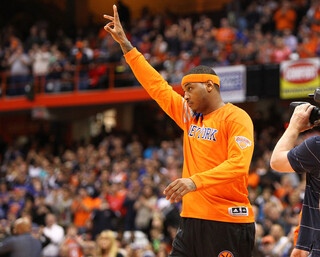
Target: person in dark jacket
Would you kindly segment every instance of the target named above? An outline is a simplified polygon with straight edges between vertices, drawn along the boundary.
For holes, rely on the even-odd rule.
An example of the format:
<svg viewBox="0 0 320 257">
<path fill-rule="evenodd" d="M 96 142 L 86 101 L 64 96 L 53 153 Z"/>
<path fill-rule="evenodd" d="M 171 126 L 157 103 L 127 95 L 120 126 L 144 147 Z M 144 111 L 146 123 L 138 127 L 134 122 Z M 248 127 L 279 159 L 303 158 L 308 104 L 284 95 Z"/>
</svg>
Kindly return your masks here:
<svg viewBox="0 0 320 257">
<path fill-rule="evenodd" d="M 41 257 L 41 248 L 42 250 L 41 244 L 39 240 L 31 236 L 30 231 L 31 233 L 31 221 L 27 218 L 20 218 L 15 221 L 14 225 L 13 230 L 14 235 L 11 236 L 4 240 L 0 245 L 0 256 L 21 257 Z"/>
</svg>

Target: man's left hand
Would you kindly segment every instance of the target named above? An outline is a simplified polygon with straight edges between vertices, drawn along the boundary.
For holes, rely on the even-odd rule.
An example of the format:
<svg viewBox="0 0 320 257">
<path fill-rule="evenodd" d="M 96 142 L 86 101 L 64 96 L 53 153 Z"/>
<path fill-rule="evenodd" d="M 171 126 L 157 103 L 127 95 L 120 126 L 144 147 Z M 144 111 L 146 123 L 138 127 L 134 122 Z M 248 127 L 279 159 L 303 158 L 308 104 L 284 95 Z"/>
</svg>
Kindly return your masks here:
<svg viewBox="0 0 320 257">
<path fill-rule="evenodd" d="M 166 195 L 166 199 L 169 200 L 170 200 L 171 203 L 175 202 L 179 202 L 185 194 L 196 190 L 196 186 L 192 179 L 188 178 L 179 178 L 181 179 L 177 179 L 171 183 L 167 186 L 163 193 Z"/>
</svg>

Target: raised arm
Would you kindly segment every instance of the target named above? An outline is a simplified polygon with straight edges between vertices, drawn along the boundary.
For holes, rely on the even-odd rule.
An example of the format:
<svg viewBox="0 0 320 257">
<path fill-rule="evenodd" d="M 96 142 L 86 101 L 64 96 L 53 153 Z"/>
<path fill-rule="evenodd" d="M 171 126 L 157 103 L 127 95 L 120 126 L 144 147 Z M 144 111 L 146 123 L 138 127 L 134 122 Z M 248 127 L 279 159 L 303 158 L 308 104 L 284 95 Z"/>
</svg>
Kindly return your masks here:
<svg viewBox="0 0 320 257">
<path fill-rule="evenodd" d="M 181 95 L 174 91 L 167 81 L 151 66 L 140 52 L 135 48 L 132 45 L 126 36 L 121 24 L 117 10 L 117 6 L 113 5 L 114 16 L 104 15 L 104 18 L 108 19 L 110 22 L 106 24 L 104 28 L 113 38 L 117 42 L 118 42 L 124 54 L 126 60 L 135 76 L 141 85 L 145 88 L 148 93 L 171 118 L 183 129 L 183 99 Z"/>
</svg>

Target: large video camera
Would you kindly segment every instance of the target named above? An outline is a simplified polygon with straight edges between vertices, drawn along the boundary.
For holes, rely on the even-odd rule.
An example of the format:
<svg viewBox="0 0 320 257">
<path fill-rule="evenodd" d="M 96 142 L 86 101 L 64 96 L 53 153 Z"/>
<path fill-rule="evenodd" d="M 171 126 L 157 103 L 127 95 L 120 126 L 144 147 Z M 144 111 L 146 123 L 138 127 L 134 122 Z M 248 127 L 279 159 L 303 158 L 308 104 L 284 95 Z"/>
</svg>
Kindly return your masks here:
<svg viewBox="0 0 320 257">
<path fill-rule="evenodd" d="M 319 120 L 320 118 L 320 108 L 316 107 L 314 107 L 310 115 L 309 120 L 312 125 L 314 125 L 315 121 Z M 316 103 L 320 103 L 320 87 L 319 87 L 315 89 L 314 94 L 309 94 L 309 97 L 313 97 L 313 98 Z M 293 111 L 295 107 L 302 104 L 309 103 L 307 102 L 292 102 L 290 103 L 290 107 Z"/>
</svg>

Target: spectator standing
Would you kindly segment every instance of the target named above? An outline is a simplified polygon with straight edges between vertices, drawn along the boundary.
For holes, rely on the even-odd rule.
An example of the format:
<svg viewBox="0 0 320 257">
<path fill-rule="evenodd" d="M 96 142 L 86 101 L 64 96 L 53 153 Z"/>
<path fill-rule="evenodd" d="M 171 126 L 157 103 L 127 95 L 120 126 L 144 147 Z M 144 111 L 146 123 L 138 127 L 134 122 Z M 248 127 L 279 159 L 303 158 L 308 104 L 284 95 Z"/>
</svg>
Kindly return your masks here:
<svg viewBox="0 0 320 257">
<path fill-rule="evenodd" d="M 297 49 L 297 53 L 298 53 L 300 58 L 309 58 L 316 57 L 317 53 L 317 48 L 319 43 L 319 39 L 316 35 L 315 33 L 309 32 L 311 33 L 306 33 L 300 38 L 302 39 L 300 43 L 298 44 Z"/>
<path fill-rule="evenodd" d="M 120 226 L 121 227 L 122 225 L 124 216 L 126 212 L 125 208 L 123 205 L 126 195 L 126 190 L 124 186 L 124 183 L 112 183 L 108 189 L 106 196 L 105 196 L 111 211 L 117 216 L 116 222 L 118 227 Z"/>
<path fill-rule="evenodd" d="M 29 81 L 28 81 L 30 73 L 30 68 L 31 60 L 29 56 L 25 53 L 24 52 L 23 46 L 18 43 L 16 44 L 18 44 L 13 50 L 13 52 L 9 58 L 8 62 L 10 67 L 11 82 L 10 87 L 8 90 L 8 94 L 11 95 L 20 95 L 25 93 L 24 88 Z"/>
<path fill-rule="evenodd" d="M 123 255 L 118 251 L 118 247 L 116 239 L 113 231 L 109 230 L 105 230 L 100 233 L 97 238 L 97 249 L 96 247 L 97 252 L 96 256 L 99 257 L 123 257 Z"/>
<path fill-rule="evenodd" d="M 267 5 L 266 5 L 262 7 L 262 10 L 260 19 L 259 23 L 261 24 L 261 29 L 264 34 L 267 33 L 273 33 L 275 24 L 273 18 L 273 11 L 271 7 Z"/>
<path fill-rule="evenodd" d="M 236 39 L 236 35 L 233 27 L 230 26 L 228 21 L 226 18 L 222 18 L 220 22 L 221 24 L 220 28 L 217 29 L 215 37 L 217 41 L 223 44 L 224 46 L 224 48 L 227 52 L 230 51 L 231 45 L 235 40 Z"/>
<path fill-rule="evenodd" d="M 110 209 L 109 204 L 106 199 L 102 198 L 101 199 L 101 207 L 98 209 L 94 209 L 92 216 L 92 231 L 91 235 L 93 239 L 95 239 L 97 235 L 103 231 L 104 230 L 116 230 L 119 228 L 115 225 L 119 225 L 117 223 L 118 218 L 112 210 Z"/>
<path fill-rule="evenodd" d="M 247 26 L 248 29 L 252 30 L 254 27 L 259 22 L 261 14 L 259 13 L 258 9 L 259 9 L 256 1 L 249 1 L 251 2 L 247 8 L 245 18 Z"/>
<path fill-rule="evenodd" d="M 126 214 L 124 220 L 124 225 L 125 231 L 130 231 L 133 233 L 135 230 L 135 220 L 137 211 L 134 207 L 135 203 L 139 197 L 139 194 L 141 190 L 140 182 L 136 180 L 131 182 L 130 186 L 128 187 L 128 191 L 124 200 L 123 205 L 126 209 Z"/>
<path fill-rule="evenodd" d="M 25 44 L 27 52 L 28 51 L 36 44 L 38 45 L 40 41 L 38 34 L 38 27 L 35 25 L 34 25 L 30 27 L 29 34 L 28 39 L 27 37 Z"/>
<path fill-rule="evenodd" d="M 46 218 L 48 214 L 52 212 L 52 208 L 45 202 L 45 196 L 43 195 L 39 195 L 34 197 L 34 208 L 32 209 L 32 213 L 34 222 L 40 226 L 44 226 L 46 223 Z"/>
<path fill-rule="evenodd" d="M 7 209 L 8 207 L 7 215 L 10 214 L 14 216 L 16 218 L 18 218 L 25 204 L 25 193 L 23 189 L 21 188 L 14 188 L 14 189 L 10 191 L 10 198 L 8 202 Z"/>
<path fill-rule="evenodd" d="M 284 43 L 285 45 L 290 48 L 291 52 L 296 52 L 297 47 L 298 43 L 298 39 L 297 38 L 290 29 L 286 29 L 285 28 L 283 37 Z"/>
<path fill-rule="evenodd" d="M 135 202 L 134 207 L 136 211 L 135 225 L 137 229 L 141 230 L 148 235 L 149 235 L 151 222 L 153 214 L 153 213 L 156 209 L 157 198 L 155 194 L 154 193 L 153 189 L 150 185 L 146 185 L 142 188 L 142 192 L 137 201 Z"/>
<path fill-rule="evenodd" d="M 3 254 L 10 254 L 9 257 L 41 257 L 41 244 L 39 240 L 31 236 L 30 231 L 31 233 L 31 221 L 27 218 L 18 218 L 14 223 L 13 231 L 14 235 L 9 237 L 0 244 L 0 255 L 3 256 Z"/>
<path fill-rule="evenodd" d="M 71 208 L 73 201 L 72 194 L 71 196 L 71 191 L 68 186 L 64 186 L 63 188 L 58 191 L 57 200 L 53 203 L 52 208 L 57 218 L 58 223 L 64 227 L 66 227 L 72 223 L 72 213 L 73 215 Z"/>
<path fill-rule="evenodd" d="M 273 249 L 272 252 L 275 256 L 283 256 L 285 252 L 286 248 L 290 244 L 290 240 L 289 239 L 285 234 L 283 227 L 279 224 L 275 223 L 271 226 L 270 233 L 269 233 L 275 240 L 275 244 Z"/>
<path fill-rule="evenodd" d="M 261 252 L 263 253 L 263 257 L 272 257 L 274 256 L 272 252 L 275 245 L 275 239 L 270 235 L 265 235 L 261 240 Z"/>
<path fill-rule="evenodd" d="M 79 89 L 88 89 L 89 82 L 88 81 L 88 72 L 89 56 L 88 56 L 86 51 L 85 50 L 83 41 L 77 41 L 74 48 L 75 49 L 72 49 L 71 63 L 75 65 L 78 72 L 78 80 Z"/>
<path fill-rule="evenodd" d="M 46 43 L 40 46 L 36 45 L 33 49 L 30 54 L 32 61 L 32 71 L 34 76 L 36 80 L 40 80 L 39 82 L 45 82 L 41 79 L 43 78 L 45 79 L 49 72 L 49 68 L 50 64 L 51 54 L 49 51 L 49 43 Z"/>
<path fill-rule="evenodd" d="M 312 1 L 312 5 L 311 6 L 307 12 L 306 16 L 308 20 L 311 25 L 311 30 L 314 32 L 320 32 L 320 1 L 318 0 L 314 0 L 316 1 Z"/>
<path fill-rule="evenodd" d="M 285 45 L 283 37 L 276 37 L 275 40 L 275 46 L 272 53 L 272 62 L 277 63 L 281 63 L 282 61 L 289 60 L 290 54 L 292 53 L 290 48 L 289 47 Z"/>
<path fill-rule="evenodd" d="M 60 246 L 64 238 L 64 231 L 62 227 L 56 223 L 56 218 L 54 214 L 50 213 L 46 215 L 46 225 L 43 231 L 44 236 L 49 239 L 49 243 L 44 247 L 42 253 L 43 257 L 57 257 L 59 256 Z"/>
<path fill-rule="evenodd" d="M 73 202 L 71 208 L 74 213 L 74 224 L 78 227 L 79 231 L 80 234 L 84 233 L 87 221 L 90 219 L 92 212 L 95 208 L 99 208 L 100 206 L 100 199 L 93 199 L 93 198 L 89 196 L 87 189 L 84 187 L 80 187 L 78 190 L 78 195 Z"/>
<path fill-rule="evenodd" d="M 296 21 L 296 16 L 297 16 L 296 12 L 291 6 L 291 2 L 287 0 L 283 0 L 280 6 L 280 7 L 275 13 L 273 17 L 275 22 L 275 27 L 277 32 L 282 33 L 286 29 L 294 30 L 296 25 L 295 23 Z"/>
<path fill-rule="evenodd" d="M 78 234 L 78 230 L 76 226 L 72 224 L 68 226 L 67 230 L 66 235 L 61 245 L 60 250 L 60 256 L 65 257 L 83 257 L 83 253 L 82 248 L 86 246 L 84 242 Z"/>
</svg>

